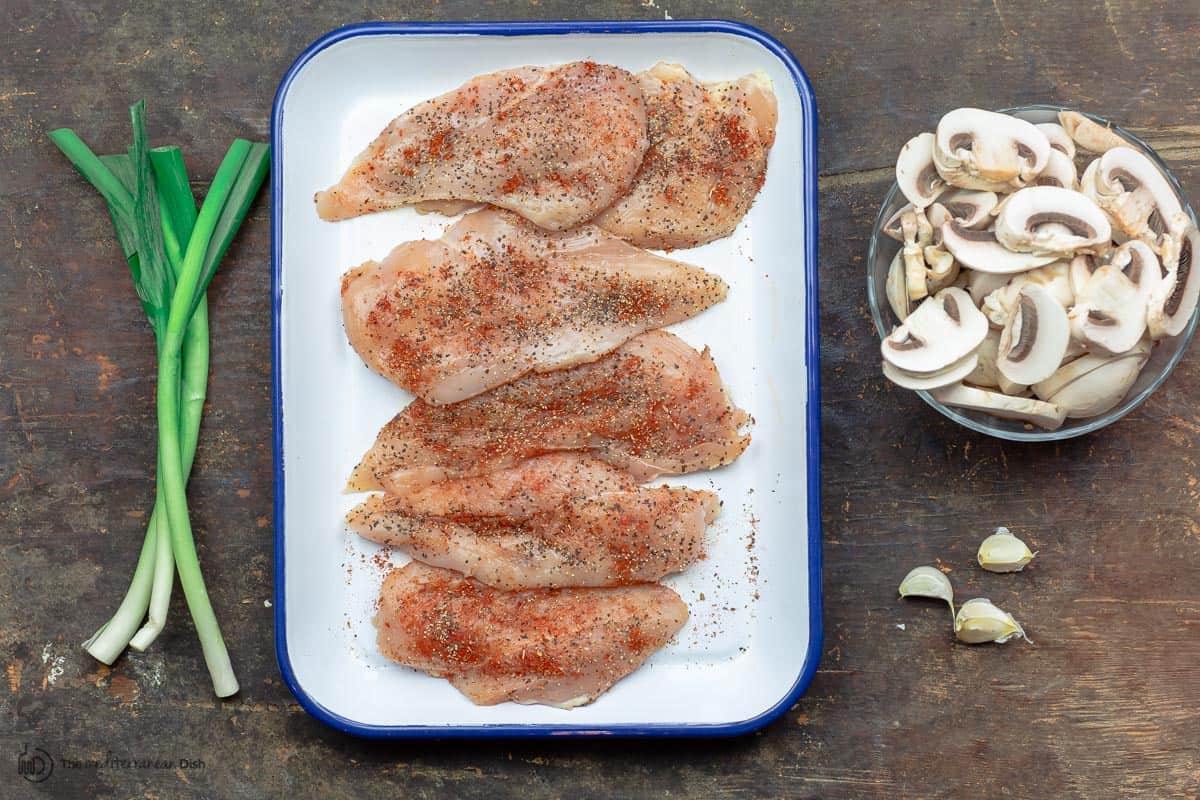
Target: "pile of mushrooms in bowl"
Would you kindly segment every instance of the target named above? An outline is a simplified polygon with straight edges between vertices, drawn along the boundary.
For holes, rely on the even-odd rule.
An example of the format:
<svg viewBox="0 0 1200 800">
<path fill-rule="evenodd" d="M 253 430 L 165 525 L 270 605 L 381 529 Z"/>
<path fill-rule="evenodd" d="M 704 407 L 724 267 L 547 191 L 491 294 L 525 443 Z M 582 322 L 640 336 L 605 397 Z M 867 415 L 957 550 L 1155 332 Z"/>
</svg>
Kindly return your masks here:
<svg viewBox="0 0 1200 800">
<path fill-rule="evenodd" d="M 1011 439 L 1057 439 L 1092 431 L 1124 415 L 1154 391 L 1178 361 L 1194 330 L 1200 271 L 1192 268 L 1200 250 L 1196 220 L 1173 177 L 1149 147 L 1130 134 L 1085 114 L 1051 107 L 1032 107 L 1003 113 L 963 107 L 943 115 L 934 133 L 921 133 L 905 143 L 896 164 L 896 184 L 881 210 L 871 242 L 869 296 L 881 343 L 884 375 L 898 385 L 916 391 L 940 412 L 976 430 Z"/>
</svg>

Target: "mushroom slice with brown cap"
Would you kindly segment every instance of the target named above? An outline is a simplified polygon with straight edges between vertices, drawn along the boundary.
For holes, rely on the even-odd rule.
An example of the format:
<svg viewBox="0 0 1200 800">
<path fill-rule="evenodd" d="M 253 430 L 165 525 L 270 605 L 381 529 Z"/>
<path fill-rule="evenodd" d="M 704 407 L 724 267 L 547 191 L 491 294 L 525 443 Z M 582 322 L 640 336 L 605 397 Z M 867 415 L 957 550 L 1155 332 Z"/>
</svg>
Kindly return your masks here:
<svg viewBox="0 0 1200 800">
<path fill-rule="evenodd" d="M 926 391 L 939 388 L 961 382 L 976 369 L 979 359 L 976 354 L 969 354 L 942 371 L 929 375 L 921 375 L 907 372 L 896 367 L 886 360 L 882 364 L 883 374 L 890 380 L 903 388 L 920 391 Z"/>
<path fill-rule="evenodd" d="M 995 235 L 998 241 L 1010 250 L 1022 252 L 1051 253 L 1067 255 L 1077 252 L 1103 252 L 1109 248 L 1111 240 L 1111 225 L 1099 206 L 1078 192 L 1066 188 L 1046 186 L 1037 186 L 1020 190 L 1009 197 L 996 221 Z"/>
<path fill-rule="evenodd" d="M 881 342 L 881 351 L 884 359 L 900 369 L 928 376 L 945 369 L 974 351 L 987 333 L 987 321 L 961 289 L 947 288 L 934 297 L 926 300 L 911 313 L 902 325 L 898 326 Z"/>
<path fill-rule="evenodd" d="M 955 220 L 942 225 L 941 234 L 943 244 L 962 265 L 979 271 L 1000 274 L 1012 274 L 1026 271 L 1055 261 L 1060 257 L 1053 253 L 1014 252 L 999 242 L 994 231 L 982 231 L 964 228 Z"/>
<path fill-rule="evenodd" d="M 933 133 L 926 132 L 917 135 L 908 141 L 901 150 L 896 166 L 896 180 L 901 191 L 913 206 L 918 209 L 924 209 L 934 202 L 947 184 L 938 173 L 933 161 L 933 149 L 935 138 Z"/>
<path fill-rule="evenodd" d="M 1024 385 L 1034 384 L 1049 377 L 1060 365 L 1070 339 L 1070 328 L 1065 310 L 1052 293 L 1044 287 L 1036 284 L 1028 284 L 1020 290 L 1016 306 L 1001 336 L 997 364 L 1000 373 L 1011 382 Z"/>
<path fill-rule="evenodd" d="M 1196 308 L 1200 289 L 1200 233 L 1193 225 L 1183 234 L 1177 255 L 1173 262 L 1165 263 L 1168 273 L 1150 299 L 1148 322 L 1151 334 L 1154 339 L 1178 335 L 1185 330 Z"/>
<path fill-rule="evenodd" d="M 1127 146 L 1128 142 L 1113 130 L 1075 111 L 1060 111 L 1058 116 L 1063 129 L 1080 148 L 1095 153 L 1104 153 L 1115 147 Z"/>
<path fill-rule="evenodd" d="M 1109 214 L 1124 234 L 1131 238 L 1141 238 L 1161 253 L 1164 244 L 1163 239 L 1168 235 L 1179 238 L 1190 221 L 1184 212 L 1178 197 L 1166 178 L 1146 155 L 1129 147 L 1122 146 L 1108 150 L 1099 160 L 1095 171 L 1084 192 Z"/>
<path fill-rule="evenodd" d="M 1034 181 L 1034 186 L 1049 186 L 1075 190 L 1077 179 L 1077 172 L 1074 160 L 1058 150 L 1052 148 L 1049 155 L 1047 166 Z"/>
<path fill-rule="evenodd" d="M 1076 154 L 1076 146 L 1074 141 L 1061 125 L 1054 123 L 1041 123 L 1034 126 L 1046 136 L 1052 149 L 1059 152 L 1073 160 Z"/>
<path fill-rule="evenodd" d="M 1071 333 L 1075 338 L 1104 353 L 1117 354 L 1127 352 L 1138 343 L 1147 327 L 1147 303 L 1138 286 L 1116 264 L 1107 264 L 1098 268 L 1086 283 L 1069 314 Z"/>
<path fill-rule="evenodd" d="M 939 230 L 947 221 L 956 220 L 965 228 L 984 228 L 989 224 L 992 210 L 997 206 L 998 200 L 995 192 L 960 190 L 945 193 L 928 209 L 927 216 L 935 230 Z"/>
<path fill-rule="evenodd" d="M 940 175 L 950 184 L 961 188 L 997 191 L 1008 191 L 1028 185 L 1046 167 L 1050 146 L 1047 137 L 1032 124 L 1013 116 L 974 108 L 960 108 L 947 113 L 938 123 L 933 153 L 934 162 Z"/>
<path fill-rule="evenodd" d="M 934 390 L 931 396 L 945 405 L 983 412 L 995 416 L 1029 422 L 1049 430 L 1055 430 L 1061 426 L 1065 416 L 1065 411 L 1054 404 L 1031 398 L 1015 397 L 1000 393 L 958 384 Z"/>
</svg>

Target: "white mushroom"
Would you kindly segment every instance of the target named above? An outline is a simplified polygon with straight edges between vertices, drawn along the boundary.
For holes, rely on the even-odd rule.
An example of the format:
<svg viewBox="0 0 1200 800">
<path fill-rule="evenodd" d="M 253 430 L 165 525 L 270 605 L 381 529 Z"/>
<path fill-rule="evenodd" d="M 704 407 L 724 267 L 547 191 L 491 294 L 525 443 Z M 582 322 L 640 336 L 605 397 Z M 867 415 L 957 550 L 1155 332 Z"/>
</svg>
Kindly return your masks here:
<svg viewBox="0 0 1200 800">
<path fill-rule="evenodd" d="M 934 162 L 940 175 L 950 184 L 962 188 L 995 191 L 1008 191 L 1030 184 L 1046 166 L 1050 145 L 1047 137 L 1031 123 L 1009 115 L 973 108 L 960 108 L 948 113 L 939 121 L 933 151 Z"/>
<path fill-rule="evenodd" d="M 1195 227 L 1191 227 L 1183 234 L 1177 254 L 1172 262 L 1163 262 L 1169 271 L 1151 297 L 1148 315 L 1148 322 L 1151 334 L 1154 339 L 1178 335 L 1186 328 L 1196 308 L 1200 290 L 1200 269 L 1197 261 L 1200 257 L 1200 234 Z"/>
<path fill-rule="evenodd" d="M 1064 309 L 1070 308 L 1074 302 L 1074 295 L 1069 274 L 1069 262 L 1062 260 L 1013 276 L 1007 284 L 989 294 L 984 300 L 981 309 L 993 325 L 1003 328 L 1016 307 L 1021 288 L 1029 284 L 1037 284 L 1049 290 Z"/>
<path fill-rule="evenodd" d="M 973 352 L 986 335 L 988 327 L 986 320 L 970 301 L 969 297 L 962 289 L 948 288 L 932 298 L 927 299 L 910 314 L 903 324 L 895 328 L 880 344 L 883 358 L 897 367 L 910 373 L 928 376 L 943 370 Z"/>
<path fill-rule="evenodd" d="M 923 250 L 924 260 L 926 264 L 926 275 L 927 289 L 929 293 L 936 293 L 954 284 L 960 272 L 958 263 L 948 251 L 940 244 L 927 246 Z"/>
<path fill-rule="evenodd" d="M 1127 141 L 1111 129 L 1077 112 L 1071 111 L 1061 111 L 1058 116 L 1063 129 L 1079 147 L 1094 153 L 1103 153 L 1113 148 L 1128 145 Z"/>
<path fill-rule="evenodd" d="M 1021 252 L 1049 253 L 1067 255 L 1078 252 L 1104 252 L 1109 248 L 1111 240 L 1111 226 L 1105 215 L 1096 204 L 1078 192 L 1065 188 L 1046 186 L 1038 186 L 1020 190 L 1009 197 L 996 221 L 995 238 L 1010 250 Z"/>
<path fill-rule="evenodd" d="M 1072 158 L 1065 155 L 1057 149 L 1051 149 L 1048 160 L 1047 166 L 1035 180 L 1034 186 L 1049 186 L 1075 190 L 1077 183 L 1077 172 L 1075 164 Z"/>
<path fill-rule="evenodd" d="M 1129 147 L 1122 146 L 1108 150 L 1098 161 L 1096 168 L 1084 190 L 1114 221 L 1123 234 L 1130 238 L 1140 238 L 1162 255 L 1166 236 L 1171 235 L 1177 243 L 1190 221 L 1184 212 L 1178 197 L 1168 181 L 1147 156 Z"/>
<path fill-rule="evenodd" d="M 886 360 L 882 363 L 883 373 L 890 380 L 903 388 L 920 391 L 932 390 L 960 382 L 975 370 L 978 362 L 978 357 L 974 354 L 969 354 L 942 371 L 929 375 L 920 375 L 907 372 L 896 367 Z"/>
<path fill-rule="evenodd" d="M 1052 149 L 1059 152 L 1073 160 L 1076 154 L 1075 142 L 1061 125 L 1054 123 L 1040 123 L 1035 126 L 1046 136 Z"/>
<path fill-rule="evenodd" d="M 924 209 L 934 201 L 946 186 L 945 182 L 938 173 L 933 161 L 934 134 L 926 132 L 913 137 L 902 148 L 896 164 L 896 180 L 901 191 L 913 206 L 918 209 Z"/>
<path fill-rule="evenodd" d="M 1107 264 L 1098 268 L 1087 281 L 1069 314 L 1071 333 L 1075 338 L 1088 344 L 1089 349 L 1097 348 L 1103 353 L 1118 354 L 1126 352 L 1136 345 L 1146 330 L 1147 320 L 1147 302 L 1136 285 L 1117 265 Z"/>
<path fill-rule="evenodd" d="M 901 222 L 902 216 L 908 212 L 915 211 L 914 207 L 911 203 L 907 203 L 893 213 L 884 224 L 882 230 L 888 236 L 898 241 L 904 241 L 903 228 Z"/>
<path fill-rule="evenodd" d="M 904 240 L 902 251 L 905 266 L 906 286 L 910 301 L 923 299 L 928 293 L 926 278 L 927 267 L 923 255 L 924 247 L 932 242 L 932 230 L 922 210 L 913 209 L 901 214 L 901 224 Z"/>
<path fill-rule="evenodd" d="M 1031 398 L 1014 397 L 999 393 L 958 384 L 935 390 L 931 393 L 935 399 L 946 405 L 978 411 L 1005 418 L 1015 419 L 1032 423 L 1049 430 L 1055 430 L 1061 426 L 1066 413 L 1054 404 Z"/>
<path fill-rule="evenodd" d="M 1132 240 L 1117 248 L 1110 259 L 1109 263 L 1120 270 L 1137 288 L 1142 303 L 1149 309 L 1152 299 L 1158 290 L 1163 280 L 1163 273 L 1158 258 L 1150 247 L 1140 240 Z"/>
<path fill-rule="evenodd" d="M 997 365 L 1001 375 L 1016 384 L 1031 385 L 1049 377 L 1060 365 L 1070 337 L 1070 328 L 1066 312 L 1053 294 L 1044 287 L 1036 284 L 1029 284 L 1020 289 L 1016 306 L 1001 336 Z"/>
<path fill-rule="evenodd" d="M 1000 377 L 996 364 L 1001 334 L 999 330 L 989 330 L 987 335 L 976 350 L 977 364 L 974 370 L 962 379 L 966 383 L 985 388 L 998 388 Z"/>
<path fill-rule="evenodd" d="M 1096 258 L 1085 253 L 1074 257 L 1070 262 L 1068 272 L 1071 291 L 1074 297 L 1082 296 L 1086 292 L 1085 287 L 1098 265 Z"/>
<path fill-rule="evenodd" d="M 935 229 L 939 229 L 949 220 L 957 220 L 964 228 L 984 228 L 989 224 L 992 210 L 997 206 L 998 200 L 996 193 L 985 191 L 973 191 L 957 189 L 943 194 L 929 208 L 927 214 L 930 222 Z"/>
<path fill-rule="evenodd" d="M 907 294 L 905 269 L 902 251 L 898 251 L 890 264 L 885 288 L 887 298 L 894 313 L 901 322 L 905 320 L 910 312 L 910 302 Z"/>
<path fill-rule="evenodd" d="M 1011 279 L 1012 275 L 1000 273 L 991 273 L 973 269 L 966 271 L 967 277 L 967 289 L 977 306 L 985 302 L 987 296 L 996 290 L 1006 285 Z"/>
<path fill-rule="evenodd" d="M 1097 353 L 1087 353 L 1063 365 L 1048 378 L 1033 386 L 1034 393 L 1041 399 L 1053 402 L 1055 397 L 1066 387 L 1077 380 L 1102 367 L 1120 361 L 1132 361 L 1135 365 L 1135 373 L 1148 358 L 1151 350 L 1151 344 L 1147 339 L 1143 339 L 1127 353 L 1119 355 L 1108 355 Z"/>
<path fill-rule="evenodd" d="M 943 244 L 963 266 L 982 271 L 999 274 L 1012 274 L 1026 271 L 1056 261 L 1059 257 L 1053 253 L 1013 252 L 998 241 L 994 231 L 981 231 L 963 228 L 959 223 L 952 221 L 942 226 L 941 233 Z"/>
</svg>

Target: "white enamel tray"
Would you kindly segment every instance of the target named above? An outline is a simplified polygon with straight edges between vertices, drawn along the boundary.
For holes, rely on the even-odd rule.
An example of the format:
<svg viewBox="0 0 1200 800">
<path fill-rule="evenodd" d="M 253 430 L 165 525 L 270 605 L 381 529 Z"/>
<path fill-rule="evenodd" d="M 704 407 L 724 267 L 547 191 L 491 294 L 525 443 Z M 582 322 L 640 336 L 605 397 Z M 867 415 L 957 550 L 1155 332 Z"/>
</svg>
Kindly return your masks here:
<svg viewBox="0 0 1200 800">
<path fill-rule="evenodd" d="M 508 736 L 565 734 L 720 735 L 748 732 L 769 722 L 797 701 L 816 668 L 821 640 L 820 572 L 818 347 L 816 333 L 816 109 L 809 84 L 789 52 L 762 32 L 727 21 L 656 23 L 373 24 L 339 29 L 315 43 L 296 61 L 280 85 L 273 112 L 273 246 L 276 586 L 276 647 L 282 674 L 307 711 L 336 728 L 366 736 Z M 342 494 L 347 476 L 378 431 L 412 397 L 369 370 L 347 344 L 340 317 L 339 278 L 348 267 L 384 256 L 399 241 L 438 237 L 450 220 L 403 209 L 338 223 L 323 222 L 314 214 L 313 193 L 335 182 L 355 155 L 399 112 L 483 73 L 532 63 L 548 65 L 587 58 L 637 71 L 663 60 L 679 62 L 702 80 L 723 80 L 761 69 L 773 81 L 779 104 L 778 131 L 763 190 L 732 237 L 672 255 L 720 274 L 732 287 L 726 302 L 671 330 L 696 347 L 709 346 L 735 401 L 754 416 L 753 444 L 733 465 L 673 482 L 719 492 L 725 508 L 710 532 L 709 558 L 667 581 L 687 601 L 692 617 L 675 641 L 592 705 L 571 710 L 511 704 L 477 708 L 447 683 L 394 664 L 377 653 L 371 616 L 385 569 L 408 560 L 345 532 L 342 515 L 362 497 Z"/>
</svg>

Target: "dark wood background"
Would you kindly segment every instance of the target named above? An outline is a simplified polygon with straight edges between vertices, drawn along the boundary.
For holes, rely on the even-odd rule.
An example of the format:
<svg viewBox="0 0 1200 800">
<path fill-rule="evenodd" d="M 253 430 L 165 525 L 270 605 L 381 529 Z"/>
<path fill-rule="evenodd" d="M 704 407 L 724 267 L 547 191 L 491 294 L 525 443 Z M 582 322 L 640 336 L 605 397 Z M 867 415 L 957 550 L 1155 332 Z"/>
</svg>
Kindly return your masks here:
<svg viewBox="0 0 1200 800">
<path fill-rule="evenodd" d="M 1190 353 L 1158 395 L 1113 429 L 1055 446 L 1022 446 L 986 439 L 954 426 L 880 377 L 862 278 L 868 233 L 901 143 L 955 106 L 1057 102 L 1108 115 L 1157 146 L 1193 197 L 1200 198 L 1200 7 L 1194 2 L 996 0 L 977 3 L 655 2 L 348 2 L 38 2 L 6 0 L 0 20 L 0 656 L 0 795 L 74 798 L 627 797 L 984 798 L 1196 797 L 1200 790 L 1200 666 L 1199 356 Z M 101 667 L 78 647 L 124 593 L 153 492 L 153 346 L 99 200 L 45 139 L 47 129 L 71 125 L 103 151 L 124 147 L 130 100 L 148 98 L 153 140 L 181 144 L 200 191 L 232 137 L 266 138 L 272 96 L 283 71 L 307 44 L 333 26 L 371 19 L 659 18 L 674 17 L 727 17 L 760 26 L 790 46 L 813 80 L 821 114 L 820 215 L 826 633 L 822 665 L 806 697 L 765 732 L 729 741 L 370 743 L 337 734 L 303 713 L 280 680 L 272 645 L 272 517 L 267 201 L 260 200 L 213 286 L 214 368 L 192 495 L 203 563 L 244 689 L 231 702 L 214 701 L 184 605 L 177 600 L 169 630 L 150 651 Z M 950 567 L 961 597 L 988 595 L 1016 614 L 1036 643 L 971 648 L 953 644 L 944 607 L 895 600 L 895 585 L 910 566 L 935 561 Z M 36 787 L 17 776 L 16 757 L 25 744 L 77 759 L 128 756 L 202 759 L 204 768 L 185 770 L 59 770 Z M 997 524 L 1010 525 L 1041 553 L 1021 576 L 987 576 L 971 565 L 978 541 Z"/>
</svg>

